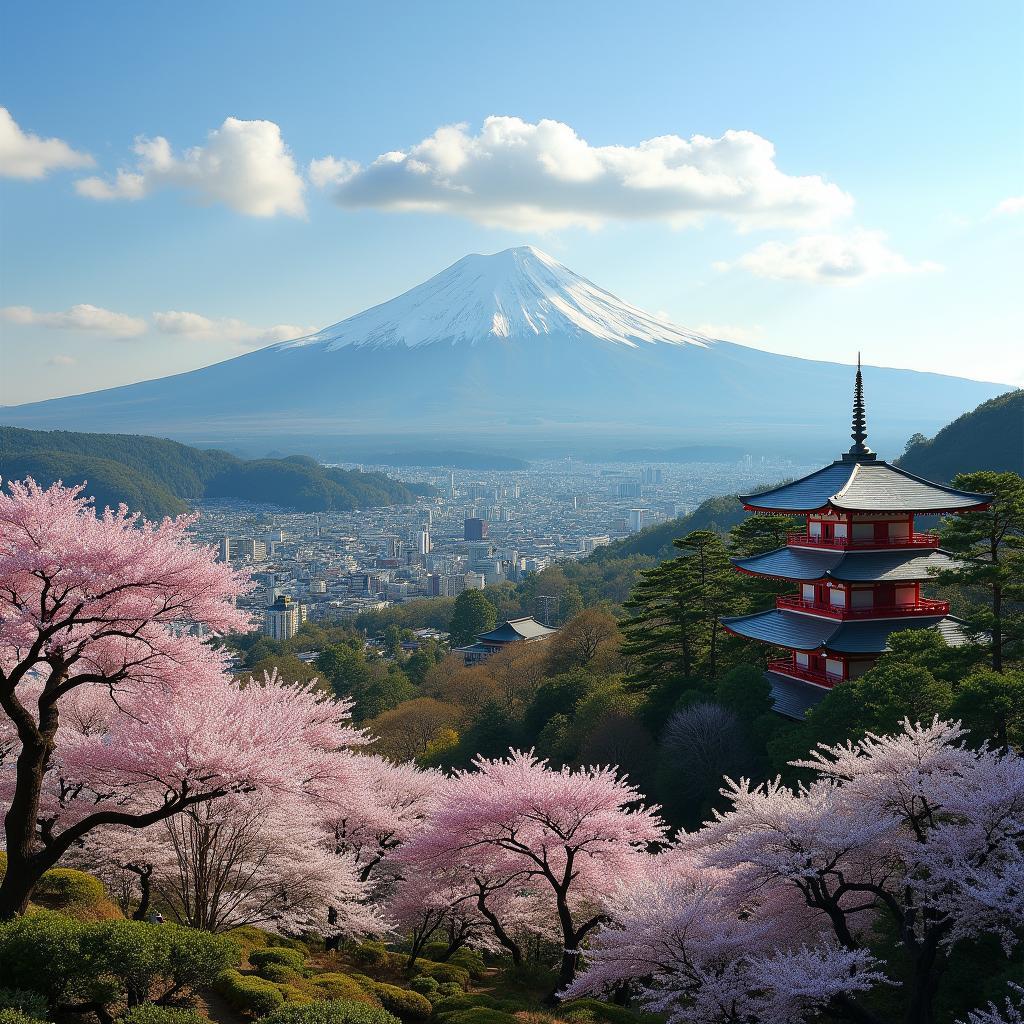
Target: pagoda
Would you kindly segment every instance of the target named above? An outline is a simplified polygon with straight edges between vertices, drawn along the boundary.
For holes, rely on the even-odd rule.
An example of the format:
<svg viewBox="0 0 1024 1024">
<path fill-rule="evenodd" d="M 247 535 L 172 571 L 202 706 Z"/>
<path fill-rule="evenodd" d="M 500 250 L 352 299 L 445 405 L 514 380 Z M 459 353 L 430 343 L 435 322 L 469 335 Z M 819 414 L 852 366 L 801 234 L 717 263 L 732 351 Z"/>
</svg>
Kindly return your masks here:
<svg viewBox="0 0 1024 1024">
<path fill-rule="evenodd" d="M 786 656 L 767 663 L 775 711 L 798 720 L 836 685 L 864 674 L 886 650 L 889 635 L 907 629 L 936 629 L 951 646 L 968 640 L 961 620 L 949 614 L 949 603 L 922 597 L 921 587 L 935 571 L 957 567 L 957 558 L 940 548 L 937 535 L 915 531 L 915 516 L 979 511 L 988 507 L 992 496 L 962 491 L 919 478 L 879 459 L 868 446 L 862 370 L 858 356 L 854 395 L 851 448 L 835 462 L 799 480 L 741 498 L 746 511 L 805 517 L 805 529 L 788 535 L 786 546 L 759 555 L 732 559 L 737 571 L 796 584 L 796 592 L 777 598 L 774 609 L 720 620 L 730 633 L 787 650 Z"/>
</svg>

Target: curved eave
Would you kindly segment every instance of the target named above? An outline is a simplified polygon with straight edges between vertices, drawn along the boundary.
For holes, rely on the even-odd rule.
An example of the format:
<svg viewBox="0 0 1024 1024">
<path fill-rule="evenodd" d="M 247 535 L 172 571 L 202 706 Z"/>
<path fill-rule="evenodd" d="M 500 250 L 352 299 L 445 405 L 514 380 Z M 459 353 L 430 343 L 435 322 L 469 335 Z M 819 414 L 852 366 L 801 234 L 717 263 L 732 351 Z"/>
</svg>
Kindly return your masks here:
<svg viewBox="0 0 1024 1024">
<path fill-rule="evenodd" d="M 773 609 L 745 616 L 721 618 L 720 622 L 729 633 L 747 639 L 801 652 L 822 652 L 843 655 L 865 654 L 876 655 L 886 652 L 888 638 L 892 633 L 920 629 L 937 628 L 949 645 L 956 646 L 969 641 L 962 621 L 952 616 L 858 620 L 829 620 L 793 612 Z"/>
<path fill-rule="evenodd" d="M 952 514 L 984 510 L 990 506 L 994 496 L 961 490 L 926 480 L 883 461 L 871 460 L 850 462 L 838 461 L 798 480 L 758 493 L 739 496 L 744 508 L 749 511 L 781 515 L 807 515 L 832 510 L 840 512 L 911 514 Z"/>
<path fill-rule="evenodd" d="M 786 546 L 754 556 L 734 557 L 730 560 L 737 571 L 754 577 L 774 579 L 786 582 L 814 582 L 822 580 L 833 580 L 846 583 L 901 583 L 926 582 L 933 577 L 929 569 L 951 569 L 964 563 L 950 552 L 940 548 L 929 549 L 925 552 L 909 548 L 896 551 L 880 549 L 849 550 L 839 549 L 820 550 Z M 785 562 L 787 552 L 795 552 L 789 559 L 796 564 L 791 568 L 776 565 L 776 571 L 772 571 L 772 558 Z M 899 572 L 900 563 L 921 562 L 920 570 L 905 574 Z M 861 566 L 876 563 L 876 570 L 867 574 L 852 571 L 859 561 Z M 801 559 L 806 563 L 806 568 L 799 565 Z"/>
</svg>

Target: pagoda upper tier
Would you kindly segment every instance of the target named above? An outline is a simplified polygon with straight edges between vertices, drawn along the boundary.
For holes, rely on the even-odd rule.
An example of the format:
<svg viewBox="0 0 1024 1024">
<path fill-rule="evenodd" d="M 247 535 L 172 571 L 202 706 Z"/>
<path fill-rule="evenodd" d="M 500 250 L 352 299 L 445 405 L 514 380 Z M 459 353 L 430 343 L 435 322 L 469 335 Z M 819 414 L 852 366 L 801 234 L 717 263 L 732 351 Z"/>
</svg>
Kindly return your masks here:
<svg viewBox="0 0 1024 1024">
<path fill-rule="evenodd" d="M 880 460 L 872 453 L 852 458 L 848 455 L 805 477 L 759 493 L 740 496 L 746 510 L 787 514 L 812 514 L 818 512 L 903 514 L 926 513 L 948 513 L 980 510 L 988 505 L 991 496 L 961 490 L 925 480 Z"/>
</svg>

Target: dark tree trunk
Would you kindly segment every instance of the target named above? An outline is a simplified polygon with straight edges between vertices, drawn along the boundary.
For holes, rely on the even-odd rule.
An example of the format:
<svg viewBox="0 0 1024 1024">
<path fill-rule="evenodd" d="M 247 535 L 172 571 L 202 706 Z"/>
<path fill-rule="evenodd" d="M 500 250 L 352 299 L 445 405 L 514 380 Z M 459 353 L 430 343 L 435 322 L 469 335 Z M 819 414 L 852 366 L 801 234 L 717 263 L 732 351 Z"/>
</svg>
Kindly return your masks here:
<svg viewBox="0 0 1024 1024">
<path fill-rule="evenodd" d="M 129 870 L 135 872 L 139 877 L 141 893 L 140 903 L 133 915 L 133 920 L 142 921 L 147 919 L 151 903 L 151 885 L 152 865 L 146 865 L 142 867 L 129 866 Z"/>
<path fill-rule="evenodd" d="M 498 940 L 503 947 L 508 950 L 514 966 L 520 966 L 523 961 L 521 949 L 518 945 L 507 933 L 494 913 L 486 904 L 486 895 L 482 893 L 478 895 L 477 906 L 480 911 L 489 922 Z"/>
<path fill-rule="evenodd" d="M 0 886 L 0 920 L 9 919 L 26 911 L 33 890 L 42 875 L 58 859 L 48 857 L 46 850 L 35 850 L 39 808 L 45 771 L 52 751 L 57 724 L 56 713 L 51 710 L 45 714 L 38 730 L 26 735 L 27 730 L 19 729 L 22 746 L 15 768 L 15 791 L 5 819 L 5 835 L 7 854 L 7 869 Z"/>
</svg>

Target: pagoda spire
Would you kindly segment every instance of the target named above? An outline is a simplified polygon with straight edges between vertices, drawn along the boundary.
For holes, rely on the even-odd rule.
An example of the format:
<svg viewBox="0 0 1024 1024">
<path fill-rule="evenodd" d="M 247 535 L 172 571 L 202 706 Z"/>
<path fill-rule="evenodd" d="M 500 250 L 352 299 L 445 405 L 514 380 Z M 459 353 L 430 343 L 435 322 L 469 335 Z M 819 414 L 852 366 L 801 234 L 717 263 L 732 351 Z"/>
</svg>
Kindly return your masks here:
<svg viewBox="0 0 1024 1024">
<path fill-rule="evenodd" d="M 855 381 L 851 436 L 854 442 L 848 453 L 849 459 L 874 459 L 874 453 L 865 443 L 867 435 L 866 412 L 861 364 L 861 356 L 858 351 L 858 360 Z"/>
</svg>

